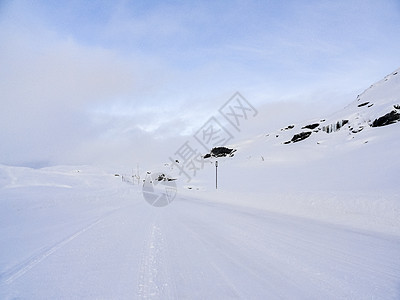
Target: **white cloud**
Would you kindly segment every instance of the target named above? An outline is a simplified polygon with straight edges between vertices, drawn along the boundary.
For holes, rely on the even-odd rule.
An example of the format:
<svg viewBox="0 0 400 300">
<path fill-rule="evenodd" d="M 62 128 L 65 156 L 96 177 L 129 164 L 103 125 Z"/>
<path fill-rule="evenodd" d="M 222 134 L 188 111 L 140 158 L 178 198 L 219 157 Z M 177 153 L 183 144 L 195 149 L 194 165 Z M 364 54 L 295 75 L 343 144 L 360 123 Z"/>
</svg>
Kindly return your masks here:
<svg viewBox="0 0 400 300">
<path fill-rule="evenodd" d="M 101 137 L 104 123 L 94 123 L 94 112 L 100 105 L 106 109 L 120 102 L 127 108 L 146 107 L 146 102 L 164 81 L 162 71 L 158 67 L 131 56 L 125 57 L 112 50 L 80 45 L 72 38 L 62 38 L 38 25 L 31 28 L 23 28 L 11 22 L 11 26 L 5 26 L 0 31 L 0 42 L 1 46 L 0 63 L 2 67 L 0 71 L 0 88 L 2 92 L 1 103 L 3 108 L 0 112 L 1 140 L 2 163 L 26 163 L 30 161 L 47 161 L 51 163 L 67 161 L 71 161 L 69 154 L 74 149 L 89 142 L 100 143 L 95 139 Z"/>
<path fill-rule="evenodd" d="M 0 113 L 1 163 L 23 163 L 35 161 L 47 161 L 51 163 L 118 162 L 149 159 L 160 160 L 200 127 L 235 92 L 239 91 L 251 102 L 262 110 L 266 102 L 285 101 L 306 103 L 321 102 L 321 107 L 336 107 L 345 101 L 397 67 L 398 45 L 394 32 L 399 32 L 399 11 L 395 1 L 380 2 L 372 1 L 291 1 L 283 3 L 271 1 L 221 2 L 191 4 L 139 3 L 127 1 L 91 3 L 84 7 L 78 2 L 21 1 L 9 1 L 0 8 L 0 84 L 2 109 Z M 272 115 L 265 114 L 265 120 L 255 121 L 253 129 L 271 126 L 275 121 Z"/>
</svg>

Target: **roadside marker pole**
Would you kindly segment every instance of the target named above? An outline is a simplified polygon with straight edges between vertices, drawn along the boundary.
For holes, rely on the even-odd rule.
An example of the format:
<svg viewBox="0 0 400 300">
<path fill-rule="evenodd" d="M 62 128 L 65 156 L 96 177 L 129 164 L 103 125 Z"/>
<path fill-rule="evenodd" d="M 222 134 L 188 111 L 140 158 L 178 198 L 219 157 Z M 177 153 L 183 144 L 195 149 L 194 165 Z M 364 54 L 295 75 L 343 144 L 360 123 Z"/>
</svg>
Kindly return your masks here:
<svg viewBox="0 0 400 300">
<path fill-rule="evenodd" d="M 218 183 L 217 178 L 218 172 L 217 174 L 218 165 L 218 161 L 215 161 L 216 173 L 216 190 L 218 187 Z"/>
</svg>

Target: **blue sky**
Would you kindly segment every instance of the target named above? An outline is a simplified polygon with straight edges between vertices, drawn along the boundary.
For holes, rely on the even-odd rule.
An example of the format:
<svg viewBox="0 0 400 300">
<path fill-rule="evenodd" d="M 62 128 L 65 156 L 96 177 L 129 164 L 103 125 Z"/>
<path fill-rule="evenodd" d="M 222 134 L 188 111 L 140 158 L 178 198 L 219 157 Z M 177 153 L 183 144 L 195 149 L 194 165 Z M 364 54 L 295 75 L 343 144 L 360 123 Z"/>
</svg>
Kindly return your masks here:
<svg viewBox="0 0 400 300">
<path fill-rule="evenodd" d="M 29 1 L 4 1 L 0 1 L 0 85 L 2 109 L 0 113 L 1 132 L 0 163 L 22 165 L 71 163 L 75 164 L 104 162 L 125 164 L 167 156 L 204 123 L 234 92 L 239 91 L 261 112 L 252 127 L 267 130 L 278 124 L 276 120 L 291 103 L 300 118 L 343 107 L 368 86 L 399 67 L 400 1 L 380 1 L 359 0 L 335 1 Z M 164 149 L 162 156 L 159 149 Z"/>
</svg>

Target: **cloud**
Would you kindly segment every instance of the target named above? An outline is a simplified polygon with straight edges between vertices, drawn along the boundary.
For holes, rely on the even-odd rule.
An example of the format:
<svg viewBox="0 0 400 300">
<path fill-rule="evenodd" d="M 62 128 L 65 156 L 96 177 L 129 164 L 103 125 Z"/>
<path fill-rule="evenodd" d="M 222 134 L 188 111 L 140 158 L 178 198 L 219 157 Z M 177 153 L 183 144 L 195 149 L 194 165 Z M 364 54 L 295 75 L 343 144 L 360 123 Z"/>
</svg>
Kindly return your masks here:
<svg viewBox="0 0 400 300">
<path fill-rule="evenodd" d="M 56 2 L 43 0 L 33 2 L 20 0 L 2 2 L 0 9 L 0 85 L 1 92 L 0 130 L 0 163 L 21 164 L 50 163 L 121 163 L 147 159 L 161 161 L 183 141 L 191 136 L 210 117 L 218 113 L 218 108 L 239 90 L 251 103 L 262 110 L 269 102 L 300 103 L 321 103 L 321 107 L 336 107 L 397 67 L 397 52 L 399 42 L 393 38 L 400 29 L 398 4 L 394 1 L 381 2 L 371 1 L 254 1 L 181 3 L 116 1 L 87 2 L 84 7 L 79 1 Z M 263 114 L 263 120 L 255 121 L 251 131 L 272 125 L 279 109 L 286 110 L 286 105 L 277 105 L 273 115 Z M 299 108 L 299 114 L 308 110 Z"/>
<path fill-rule="evenodd" d="M 90 141 L 97 145 L 103 134 L 105 122 L 95 123 L 95 111 L 100 107 L 109 108 L 120 102 L 126 109 L 146 106 L 146 102 L 152 94 L 152 90 L 163 84 L 162 71 L 152 64 L 131 56 L 123 56 L 110 49 L 81 45 L 72 38 L 63 38 L 35 23 L 29 28 L 10 22 L 4 22 L 9 26 L 4 26 L 0 31 L 1 56 L 0 85 L 2 110 L 0 111 L 1 143 L 2 163 L 21 164 L 38 161 L 51 163 L 71 161 L 70 154 L 73 150 Z"/>
</svg>

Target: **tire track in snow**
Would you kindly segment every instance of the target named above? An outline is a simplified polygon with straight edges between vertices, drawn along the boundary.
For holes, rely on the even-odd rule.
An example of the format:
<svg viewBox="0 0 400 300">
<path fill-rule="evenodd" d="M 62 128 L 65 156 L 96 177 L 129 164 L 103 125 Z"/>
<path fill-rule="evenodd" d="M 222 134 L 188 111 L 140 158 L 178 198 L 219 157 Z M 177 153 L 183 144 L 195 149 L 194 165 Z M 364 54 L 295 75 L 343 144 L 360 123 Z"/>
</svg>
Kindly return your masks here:
<svg viewBox="0 0 400 300">
<path fill-rule="evenodd" d="M 171 294 L 170 279 L 165 261 L 165 255 L 166 249 L 164 236 L 157 224 L 153 223 L 150 227 L 150 231 L 148 237 L 148 239 L 145 243 L 142 253 L 142 258 L 139 269 L 138 297 L 142 299 L 174 299 L 173 295 Z"/>
<path fill-rule="evenodd" d="M 3 284 L 10 284 L 25 274 L 37 265 L 57 251 L 66 245 L 79 236 L 87 231 L 100 222 L 105 218 L 98 219 L 92 223 L 80 230 L 61 241 L 50 247 L 48 247 L 43 250 L 38 254 L 32 256 L 28 259 L 17 265 L 13 267 L 9 270 L 5 272 L 0 274 L 0 282 L 3 286 Z"/>
<path fill-rule="evenodd" d="M 102 221 L 106 218 L 120 210 L 135 204 L 129 204 L 131 205 L 116 208 L 106 213 L 85 227 L 50 247 L 46 247 L 41 251 L 39 253 L 32 256 L 26 260 L 18 264 L 6 271 L 0 274 L 0 285 L 10 284 L 14 281 L 22 276 L 44 260 L 63 247 Z"/>
<path fill-rule="evenodd" d="M 209 261 L 208 263 L 214 271 L 218 274 L 220 281 L 224 283 L 226 287 L 230 290 L 232 296 L 236 299 L 243 299 L 247 297 L 237 289 L 235 285 L 230 279 L 227 275 L 225 271 L 218 266 L 218 259 L 216 259 L 214 255 L 217 253 L 226 259 L 234 265 L 236 265 L 244 270 L 248 270 L 248 267 L 239 262 L 229 255 L 228 253 L 217 247 L 208 240 L 203 237 L 196 231 L 191 228 L 186 224 L 180 220 L 177 221 L 178 226 L 188 232 L 190 236 L 204 246 L 204 249 L 212 249 L 215 251 L 212 255 L 208 257 Z"/>
</svg>

